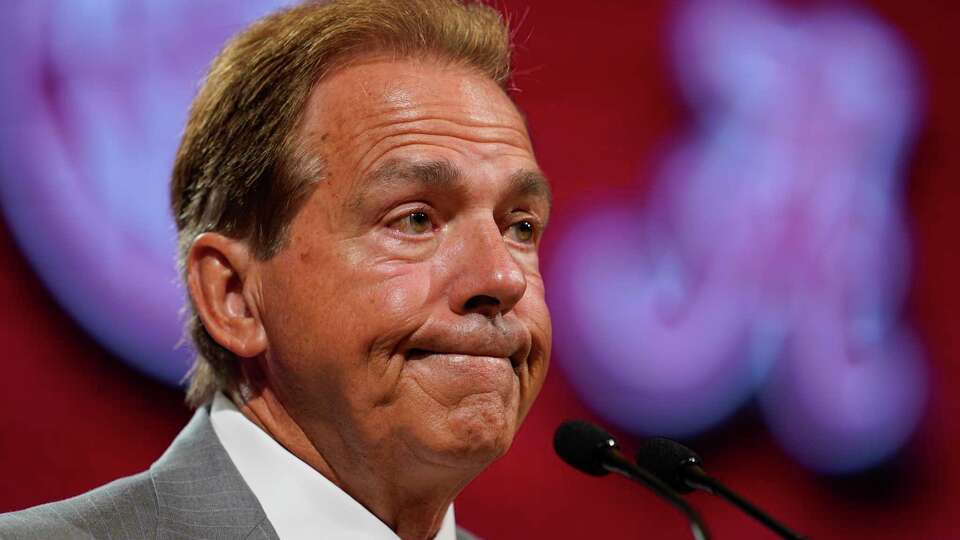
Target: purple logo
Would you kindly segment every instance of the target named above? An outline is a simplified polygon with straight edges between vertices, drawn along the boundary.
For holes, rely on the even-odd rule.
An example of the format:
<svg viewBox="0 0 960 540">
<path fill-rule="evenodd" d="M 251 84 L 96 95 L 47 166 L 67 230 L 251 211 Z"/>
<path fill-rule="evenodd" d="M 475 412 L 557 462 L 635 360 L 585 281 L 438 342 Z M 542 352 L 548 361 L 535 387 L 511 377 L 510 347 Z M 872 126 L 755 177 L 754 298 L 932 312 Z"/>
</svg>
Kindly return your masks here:
<svg viewBox="0 0 960 540">
<path fill-rule="evenodd" d="M 110 350 L 145 373 L 175 384 L 182 378 L 189 363 L 189 352 L 177 347 L 182 332 L 178 315 L 185 298 L 175 268 L 175 229 L 168 213 L 168 179 L 190 101 L 209 63 L 226 39 L 250 22 L 287 1 L 100 0 L 32 0 L 9 4 L 0 20 L 0 117 L 0 199 L 7 222 L 36 272 L 71 316 Z"/>
<path fill-rule="evenodd" d="M 698 1 L 688 3 L 676 21 L 672 59 L 681 88 L 694 113 L 694 123 L 665 158 L 648 199 L 642 204 L 620 203 L 588 210 L 561 241 L 551 267 L 550 288 L 560 360 L 578 394 L 603 417 L 634 434 L 695 435 L 720 424 L 755 396 L 770 428 L 788 452 L 808 467 L 833 474 L 861 470 L 886 460 L 904 444 L 921 416 L 926 390 L 926 372 L 918 346 L 901 317 L 909 280 L 909 250 L 902 205 L 904 159 L 914 134 L 919 99 L 911 61 L 893 32 L 862 11 L 832 8 L 797 13 L 764 1 Z"/>
</svg>

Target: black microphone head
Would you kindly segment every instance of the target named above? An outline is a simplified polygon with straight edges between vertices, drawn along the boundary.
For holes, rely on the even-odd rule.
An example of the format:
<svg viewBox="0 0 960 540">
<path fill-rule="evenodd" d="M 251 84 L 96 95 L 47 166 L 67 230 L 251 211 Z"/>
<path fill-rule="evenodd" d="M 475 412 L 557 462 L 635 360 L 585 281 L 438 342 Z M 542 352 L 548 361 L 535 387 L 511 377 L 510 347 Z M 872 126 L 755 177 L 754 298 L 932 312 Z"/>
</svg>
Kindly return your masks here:
<svg viewBox="0 0 960 540">
<path fill-rule="evenodd" d="M 636 453 L 636 461 L 639 466 L 649 471 L 676 491 L 682 493 L 688 493 L 694 490 L 683 480 L 683 472 L 685 467 L 692 465 L 700 466 L 702 462 L 701 458 L 691 449 L 673 440 L 658 437 L 647 440 Z"/>
<path fill-rule="evenodd" d="M 612 449 L 617 449 L 616 440 L 602 428 L 588 422 L 571 420 L 563 423 L 555 430 L 554 441 L 554 448 L 557 454 L 568 464 L 581 471 L 594 476 L 604 476 L 609 472 L 603 465 L 606 454 Z"/>
</svg>

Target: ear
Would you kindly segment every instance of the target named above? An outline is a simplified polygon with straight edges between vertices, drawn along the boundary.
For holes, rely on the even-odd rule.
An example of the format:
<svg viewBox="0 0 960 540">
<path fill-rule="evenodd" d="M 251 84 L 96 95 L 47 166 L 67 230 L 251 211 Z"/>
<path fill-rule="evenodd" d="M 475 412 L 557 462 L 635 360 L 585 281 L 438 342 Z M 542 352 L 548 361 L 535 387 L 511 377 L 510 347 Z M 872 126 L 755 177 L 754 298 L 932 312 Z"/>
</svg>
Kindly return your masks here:
<svg viewBox="0 0 960 540">
<path fill-rule="evenodd" d="M 267 346 L 266 333 L 260 317 L 256 300 L 259 296 L 255 259 L 244 241 L 232 239 L 217 233 L 203 233 L 194 240 L 186 261 L 188 288 L 198 315 L 210 336 L 219 344 L 241 358 L 252 358 L 265 351 Z"/>
</svg>

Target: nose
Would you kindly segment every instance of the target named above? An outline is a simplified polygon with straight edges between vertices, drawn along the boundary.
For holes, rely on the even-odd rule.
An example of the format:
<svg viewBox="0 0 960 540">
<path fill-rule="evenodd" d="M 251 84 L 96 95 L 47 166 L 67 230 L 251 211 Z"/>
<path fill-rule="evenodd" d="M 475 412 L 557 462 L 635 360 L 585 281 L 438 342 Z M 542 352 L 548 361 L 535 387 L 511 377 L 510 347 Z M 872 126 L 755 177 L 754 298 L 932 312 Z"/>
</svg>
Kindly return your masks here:
<svg viewBox="0 0 960 540">
<path fill-rule="evenodd" d="M 458 250 L 458 263 L 450 266 L 455 269 L 449 293 L 450 306 L 453 311 L 459 314 L 479 313 L 491 319 L 510 311 L 524 295 L 527 286 L 525 273 L 510 251 L 496 223 L 491 222 L 473 227 L 465 232 Z"/>
</svg>

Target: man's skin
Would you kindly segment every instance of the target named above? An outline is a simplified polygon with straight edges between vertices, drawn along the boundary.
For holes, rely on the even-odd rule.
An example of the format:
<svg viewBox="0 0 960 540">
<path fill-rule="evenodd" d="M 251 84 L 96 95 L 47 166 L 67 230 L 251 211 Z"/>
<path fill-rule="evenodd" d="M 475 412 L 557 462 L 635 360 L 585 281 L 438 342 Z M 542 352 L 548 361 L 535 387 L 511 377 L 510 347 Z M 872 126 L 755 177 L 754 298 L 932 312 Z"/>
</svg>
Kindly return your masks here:
<svg viewBox="0 0 960 540">
<path fill-rule="evenodd" d="M 189 287 L 201 318 L 213 339 L 242 358 L 245 389 L 233 398 L 247 417 L 369 509 L 403 538 L 432 538 L 451 502 L 470 480 L 506 451 L 542 385 L 549 365 L 551 330 L 538 257 L 539 240 L 550 213 L 550 190 L 538 167 L 522 115 L 496 83 L 475 70 L 433 58 L 406 59 L 368 54 L 327 75 L 313 90 L 298 130 L 305 150 L 326 160 L 326 174 L 292 223 L 288 244 L 271 260 L 256 261 L 245 242 L 209 232 L 197 238 L 187 260 Z"/>
</svg>

